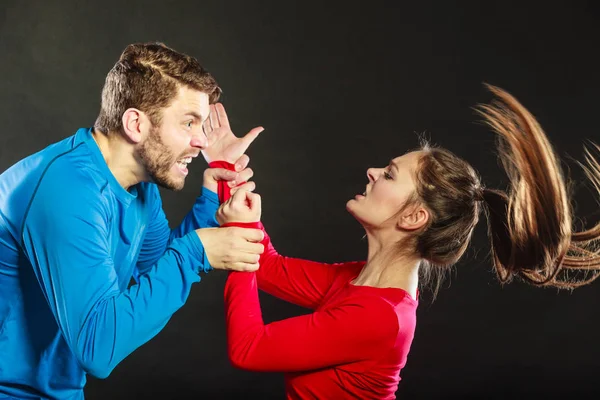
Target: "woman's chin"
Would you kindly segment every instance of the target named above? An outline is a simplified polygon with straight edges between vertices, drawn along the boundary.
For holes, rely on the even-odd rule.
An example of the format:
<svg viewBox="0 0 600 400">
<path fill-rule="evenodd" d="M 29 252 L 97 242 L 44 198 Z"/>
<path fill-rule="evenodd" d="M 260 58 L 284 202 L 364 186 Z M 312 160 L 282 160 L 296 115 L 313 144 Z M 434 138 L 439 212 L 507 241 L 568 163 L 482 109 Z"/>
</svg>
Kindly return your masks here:
<svg viewBox="0 0 600 400">
<path fill-rule="evenodd" d="M 354 216 L 353 209 L 354 204 L 355 206 L 356 201 L 353 199 L 351 199 L 347 201 L 346 205 L 346 209 L 348 212 Z"/>
<path fill-rule="evenodd" d="M 356 202 L 353 198 L 346 203 L 346 209 L 358 222 L 362 224 L 362 223 L 361 219 L 357 216 L 355 208 L 356 206 Z"/>
</svg>

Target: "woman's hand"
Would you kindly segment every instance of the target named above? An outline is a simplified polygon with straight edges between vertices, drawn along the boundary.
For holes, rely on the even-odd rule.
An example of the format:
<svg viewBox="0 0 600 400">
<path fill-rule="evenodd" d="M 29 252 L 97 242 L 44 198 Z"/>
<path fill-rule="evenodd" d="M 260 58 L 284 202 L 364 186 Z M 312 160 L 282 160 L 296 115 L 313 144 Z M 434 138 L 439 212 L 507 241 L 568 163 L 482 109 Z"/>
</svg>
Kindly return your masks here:
<svg viewBox="0 0 600 400">
<path fill-rule="evenodd" d="M 237 222 L 256 222 L 260 221 L 261 213 L 261 196 L 243 188 L 239 187 L 233 194 L 231 198 L 221 205 L 217 212 L 216 218 L 220 225 Z"/>
</svg>

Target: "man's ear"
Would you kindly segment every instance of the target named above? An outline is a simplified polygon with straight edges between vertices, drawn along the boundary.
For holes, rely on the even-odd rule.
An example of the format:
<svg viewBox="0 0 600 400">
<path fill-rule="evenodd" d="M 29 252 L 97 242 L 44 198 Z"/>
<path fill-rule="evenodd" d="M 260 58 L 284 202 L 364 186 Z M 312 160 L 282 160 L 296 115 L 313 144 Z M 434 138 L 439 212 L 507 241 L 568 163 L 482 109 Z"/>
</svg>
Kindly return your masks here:
<svg viewBox="0 0 600 400">
<path fill-rule="evenodd" d="M 427 209 L 420 205 L 415 205 L 406 208 L 401 214 L 397 222 L 398 227 L 403 230 L 410 231 L 414 231 L 420 229 L 426 225 L 429 221 L 430 215 Z"/>
<path fill-rule="evenodd" d="M 145 113 L 135 108 L 129 108 L 123 113 L 122 120 L 123 129 L 126 139 L 135 144 L 137 144 L 143 140 L 146 133 L 149 129 L 150 122 Z"/>
</svg>

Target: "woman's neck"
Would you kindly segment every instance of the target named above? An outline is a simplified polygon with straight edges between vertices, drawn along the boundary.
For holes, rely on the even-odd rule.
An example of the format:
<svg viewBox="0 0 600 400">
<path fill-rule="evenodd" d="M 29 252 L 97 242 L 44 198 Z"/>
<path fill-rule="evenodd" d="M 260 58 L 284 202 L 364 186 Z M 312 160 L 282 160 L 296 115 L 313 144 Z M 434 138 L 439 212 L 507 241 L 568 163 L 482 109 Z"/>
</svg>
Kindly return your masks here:
<svg viewBox="0 0 600 400">
<path fill-rule="evenodd" d="M 369 286 L 383 288 L 396 288 L 403 289 L 415 299 L 418 287 L 418 275 L 421 259 L 415 254 L 398 254 L 397 247 L 397 241 L 379 239 L 367 233 L 369 248 L 367 262 L 359 274 L 352 283 L 358 286 Z"/>
</svg>

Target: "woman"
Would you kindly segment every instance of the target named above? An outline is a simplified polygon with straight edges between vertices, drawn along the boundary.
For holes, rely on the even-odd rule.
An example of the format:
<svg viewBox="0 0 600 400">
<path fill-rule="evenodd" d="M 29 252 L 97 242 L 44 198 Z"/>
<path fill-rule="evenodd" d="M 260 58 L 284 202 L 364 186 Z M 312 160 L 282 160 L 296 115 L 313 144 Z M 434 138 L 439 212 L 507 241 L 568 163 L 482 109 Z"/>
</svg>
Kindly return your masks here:
<svg viewBox="0 0 600 400">
<path fill-rule="evenodd" d="M 497 100 L 477 109 L 501 140 L 499 152 L 510 181 L 510 190 L 506 192 L 485 188 L 472 167 L 447 150 L 427 146 L 394 159 L 386 168 L 369 168 L 366 191 L 347 202 L 347 209 L 365 228 L 368 245 L 367 262 L 325 264 L 284 257 L 276 253 L 265 233 L 265 250 L 257 273 L 234 272 L 229 275 L 225 291 L 229 353 L 232 363 L 240 368 L 256 371 L 278 371 L 286 373 L 287 398 L 394 398 L 415 330 L 419 275 L 448 269 L 459 260 L 466 250 L 482 209 L 487 215 L 494 266 L 501 283 L 517 277 L 535 285 L 573 288 L 595 280 L 600 269 L 600 253 L 591 249 L 600 237 L 600 224 L 584 232 L 573 232 L 570 202 L 557 158 L 546 136 L 532 115 L 514 98 L 503 90 L 489 86 Z M 260 226 L 260 196 L 240 189 L 230 199 L 221 185 L 222 200 L 228 200 L 220 207 L 217 218 L 223 225 Z M 263 325 L 256 284 L 260 289 L 287 301 L 313 309 L 314 313 Z M 588 176 L 600 190 L 600 166 L 586 149 Z M 588 272 L 574 279 L 575 271 Z"/>
</svg>

